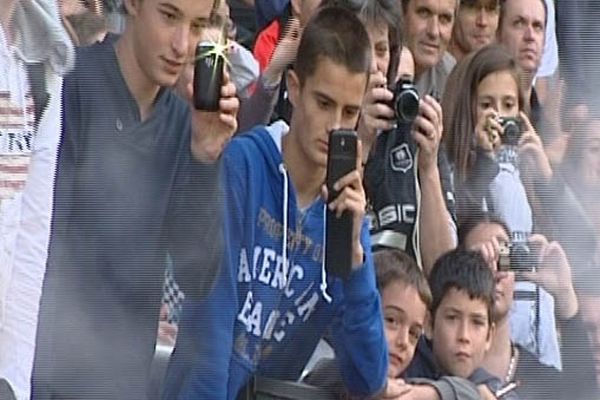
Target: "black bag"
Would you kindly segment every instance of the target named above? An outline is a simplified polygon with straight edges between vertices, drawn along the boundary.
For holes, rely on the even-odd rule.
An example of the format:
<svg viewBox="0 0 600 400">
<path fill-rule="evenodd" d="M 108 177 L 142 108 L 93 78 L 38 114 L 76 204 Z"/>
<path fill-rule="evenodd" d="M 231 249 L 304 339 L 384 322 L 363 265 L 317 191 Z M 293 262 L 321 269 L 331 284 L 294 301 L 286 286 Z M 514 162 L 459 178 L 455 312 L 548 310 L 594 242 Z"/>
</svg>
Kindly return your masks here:
<svg viewBox="0 0 600 400">
<path fill-rule="evenodd" d="M 333 400 L 332 396 L 325 390 L 298 382 L 277 380 L 264 377 L 254 376 L 250 381 L 240 392 L 237 398 L 239 400 L 303 400 L 307 399 L 314 400 Z"/>
</svg>

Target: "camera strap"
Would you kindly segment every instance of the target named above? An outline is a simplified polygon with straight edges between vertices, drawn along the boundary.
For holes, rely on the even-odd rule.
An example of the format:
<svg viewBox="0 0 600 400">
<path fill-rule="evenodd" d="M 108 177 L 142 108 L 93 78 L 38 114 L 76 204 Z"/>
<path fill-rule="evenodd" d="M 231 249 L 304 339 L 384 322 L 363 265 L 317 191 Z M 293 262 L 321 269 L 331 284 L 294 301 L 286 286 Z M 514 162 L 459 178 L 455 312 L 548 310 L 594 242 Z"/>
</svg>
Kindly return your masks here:
<svg viewBox="0 0 600 400">
<path fill-rule="evenodd" d="M 535 291 L 521 290 L 516 290 L 514 293 L 514 300 L 521 301 L 535 301 L 536 299 L 536 295 Z"/>
<path fill-rule="evenodd" d="M 540 308 L 540 289 L 539 285 L 535 285 L 535 290 L 519 290 L 515 291 L 513 296 L 514 300 L 519 301 L 528 301 L 533 302 L 534 312 L 534 320 L 533 324 L 535 341 L 534 346 L 536 355 L 539 357 L 541 354 L 540 339 L 541 341 L 540 330 L 541 317 Z"/>
<path fill-rule="evenodd" d="M 534 305 L 535 309 L 535 317 L 534 321 L 535 337 L 536 338 L 535 345 L 535 349 L 538 359 L 541 355 L 541 348 L 540 343 L 541 339 L 540 334 L 540 289 L 539 285 L 536 285 L 535 290 L 535 301 Z"/>
</svg>

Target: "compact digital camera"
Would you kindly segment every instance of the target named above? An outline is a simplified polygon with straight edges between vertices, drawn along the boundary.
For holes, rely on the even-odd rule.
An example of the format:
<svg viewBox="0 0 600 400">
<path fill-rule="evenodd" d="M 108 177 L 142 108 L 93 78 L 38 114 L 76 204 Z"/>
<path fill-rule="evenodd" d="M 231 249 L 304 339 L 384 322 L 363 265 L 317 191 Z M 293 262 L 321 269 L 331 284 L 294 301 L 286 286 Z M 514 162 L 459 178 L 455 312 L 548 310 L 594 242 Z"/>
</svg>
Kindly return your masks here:
<svg viewBox="0 0 600 400">
<path fill-rule="evenodd" d="M 506 271 L 510 270 L 516 272 L 532 272 L 537 268 L 539 253 L 539 249 L 526 241 L 512 241 L 511 243 L 501 246 L 498 269 L 502 271 Z"/>
<path fill-rule="evenodd" d="M 499 121 L 503 128 L 504 132 L 501 139 L 502 144 L 510 146 L 517 146 L 521 136 L 523 130 L 520 119 L 513 117 L 500 117 Z"/>
</svg>

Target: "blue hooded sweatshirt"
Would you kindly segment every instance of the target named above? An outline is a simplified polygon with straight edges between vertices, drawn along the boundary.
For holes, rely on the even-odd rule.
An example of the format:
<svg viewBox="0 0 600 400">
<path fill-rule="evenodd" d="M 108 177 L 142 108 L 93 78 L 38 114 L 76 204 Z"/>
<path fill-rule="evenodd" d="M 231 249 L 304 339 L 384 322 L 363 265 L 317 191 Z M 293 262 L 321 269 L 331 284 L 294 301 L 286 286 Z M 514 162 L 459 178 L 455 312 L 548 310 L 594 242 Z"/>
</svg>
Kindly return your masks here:
<svg viewBox="0 0 600 400">
<path fill-rule="evenodd" d="M 325 202 L 319 198 L 303 211 L 298 209 L 295 190 L 284 165 L 281 152 L 281 140 L 288 128 L 284 123 L 278 122 L 268 128 L 260 127 L 233 139 L 222 156 L 227 206 L 224 229 L 226 248 L 224 263 L 211 294 L 201 302 L 185 305 L 177 343 L 167 375 L 164 398 L 205 399 L 233 399 L 254 374 L 280 380 L 297 380 L 323 334 L 329 328 L 345 383 L 352 394 L 363 396 L 375 394 L 384 387 L 388 362 L 381 310 L 376 284 L 367 226 L 363 223 L 361 239 L 365 252 L 365 263 L 351 274 L 347 281 L 327 275 L 324 266 Z"/>
</svg>

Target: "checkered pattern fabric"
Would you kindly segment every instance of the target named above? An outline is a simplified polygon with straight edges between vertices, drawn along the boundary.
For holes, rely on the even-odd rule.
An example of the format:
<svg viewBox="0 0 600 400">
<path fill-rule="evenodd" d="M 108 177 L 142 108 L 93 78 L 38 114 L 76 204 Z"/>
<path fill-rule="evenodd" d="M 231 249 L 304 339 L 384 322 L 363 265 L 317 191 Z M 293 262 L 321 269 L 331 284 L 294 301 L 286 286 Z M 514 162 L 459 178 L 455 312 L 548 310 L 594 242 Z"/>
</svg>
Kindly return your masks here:
<svg viewBox="0 0 600 400">
<path fill-rule="evenodd" d="M 185 294 L 180 289 L 173 275 L 173 270 L 171 258 L 167 256 L 167 265 L 165 269 L 165 280 L 163 286 L 163 294 L 162 303 L 168 305 L 168 317 L 167 319 L 169 323 L 177 324 L 181 314 L 183 302 L 185 298 Z"/>
</svg>

